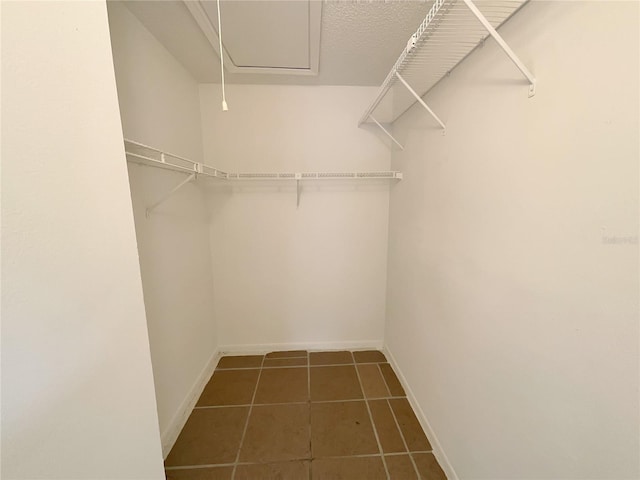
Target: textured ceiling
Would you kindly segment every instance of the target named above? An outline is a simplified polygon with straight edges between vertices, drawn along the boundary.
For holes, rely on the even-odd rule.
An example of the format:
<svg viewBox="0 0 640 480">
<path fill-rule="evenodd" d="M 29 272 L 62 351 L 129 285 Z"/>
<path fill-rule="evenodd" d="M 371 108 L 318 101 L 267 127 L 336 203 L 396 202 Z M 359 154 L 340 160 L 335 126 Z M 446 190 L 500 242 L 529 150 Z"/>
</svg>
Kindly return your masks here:
<svg viewBox="0 0 640 480">
<path fill-rule="evenodd" d="M 319 74 L 315 76 L 304 76 L 257 74 L 227 74 L 226 81 L 230 83 L 328 85 L 380 85 L 404 47 L 409 37 L 417 28 L 433 2 L 427 0 L 381 1 L 323 1 Z M 159 1 L 137 1 L 124 2 L 127 6 L 163 45 L 179 60 L 199 83 L 220 82 L 219 59 L 181 0 Z M 222 4 L 223 33 L 230 28 L 242 28 L 242 25 L 224 25 L 224 0 Z M 262 48 L 258 42 L 253 48 Z"/>
</svg>

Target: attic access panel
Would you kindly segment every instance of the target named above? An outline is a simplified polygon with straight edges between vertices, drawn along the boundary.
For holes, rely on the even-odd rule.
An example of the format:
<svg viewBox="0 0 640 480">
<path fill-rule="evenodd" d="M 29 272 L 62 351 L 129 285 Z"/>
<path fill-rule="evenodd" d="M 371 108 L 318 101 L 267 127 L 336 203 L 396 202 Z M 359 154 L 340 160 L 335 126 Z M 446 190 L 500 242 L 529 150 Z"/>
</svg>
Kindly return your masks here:
<svg viewBox="0 0 640 480">
<path fill-rule="evenodd" d="M 317 75 L 319 60 L 321 16 L 322 3 L 318 0 L 257 0 L 243 1 L 221 0 L 220 6 L 222 21 L 223 51 L 226 70 L 231 73 L 264 73 L 293 75 Z M 215 51 L 219 54 L 217 26 L 217 6 L 215 0 L 184 0 L 185 4 Z"/>
</svg>

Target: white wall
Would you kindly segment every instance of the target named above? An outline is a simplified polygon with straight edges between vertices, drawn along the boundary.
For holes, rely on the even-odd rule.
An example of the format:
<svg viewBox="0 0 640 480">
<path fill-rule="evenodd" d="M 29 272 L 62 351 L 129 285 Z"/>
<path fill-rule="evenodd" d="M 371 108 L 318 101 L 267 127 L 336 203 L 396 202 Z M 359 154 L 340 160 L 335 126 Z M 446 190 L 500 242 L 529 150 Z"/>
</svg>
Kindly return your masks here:
<svg viewBox="0 0 640 480">
<path fill-rule="evenodd" d="M 255 349 L 298 345 L 337 348 L 341 346 L 381 345 L 384 327 L 388 205 L 389 182 L 366 182 L 361 184 L 345 181 L 304 186 L 298 210 L 293 182 L 277 187 L 246 183 L 232 191 L 210 187 L 212 257 L 215 283 L 214 297 L 221 349 Z M 227 90 L 229 112 L 220 111 L 220 85 L 201 85 L 201 104 L 205 161 L 214 166 L 236 172 L 388 170 L 391 152 L 378 133 L 357 128 L 357 121 L 375 93 L 376 88 L 230 85 Z"/>
<path fill-rule="evenodd" d="M 638 2 L 531 2 L 500 31 L 540 80 L 536 96 L 529 100 L 519 73 L 491 41 L 477 51 L 425 98 L 448 125 L 444 137 L 422 109 L 415 107 L 395 124 L 394 132 L 406 148 L 393 154 L 393 167 L 405 171 L 405 179 L 392 191 L 390 212 L 387 343 L 458 476 L 465 479 L 534 478 L 543 479 L 638 478 L 639 425 L 638 410 L 638 244 L 639 72 Z M 632 237 L 631 244 L 610 244 L 602 240 L 604 236 Z"/>
<path fill-rule="evenodd" d="M 3 2 L 2 7 L 2 364 L 2 479 L 132 479 L 164 479 L 143 298 L 113 70 L 105 3 L 98 2 Z"/>
<path fill-rule="evenodd" d="M 198 184 L 188 184 L 159 207 L 147 219 L 144 212 L 147 206 L 163 196 L 185 178 L 186 174 L 130 164 L 129 173 L 150 341 L 160 425 L 165 453 L 167 453 L 188 414 L 203 381 L 209 377 L 217 346 L 212 296 L 213 284 L 210 257 L 208 215 L 203 195 Z M 198 85 L 184 69 L 157 41 L 128 9 L 119 2 L 109 2 L 109 15 L 119 100 L 125 137 L 196 161 L 202 161 L 202 147 Z"/>
</svg>

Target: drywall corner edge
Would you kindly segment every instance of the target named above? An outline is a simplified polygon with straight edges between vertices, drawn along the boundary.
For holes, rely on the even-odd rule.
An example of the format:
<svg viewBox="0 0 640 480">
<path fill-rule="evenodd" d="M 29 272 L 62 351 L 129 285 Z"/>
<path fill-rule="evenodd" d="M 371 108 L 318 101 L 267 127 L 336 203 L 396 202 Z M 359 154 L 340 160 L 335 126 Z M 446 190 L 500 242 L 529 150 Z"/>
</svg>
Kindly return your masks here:
<svg viewBox="0 0 640 480">
<path fill-rule="evenodd" d="M 216 349 L 197 378 L 189 392 L 185 397 L 178 410 L 171 420 L 170 424 L 165 431 L 161 432 L 161 438 L 163 458 L 166 459 L 170 451 L 174 445 L 180 433 L 184 427 L 198 400 L 214 371 L 221 357 L 220 350 Z"/>
<path fill-rule="evenodd" d="M 222 345 L 218 348 L 221 355 L 226 354 L 264 354 L 272 351 L 293 350 L 307 350 L 311 351 L 318 350 L 355 350 L 374 349 L 381 350 L 383 347 L 383 342 L 379 340 L 370 340 L 366 341 L 352 341 L 330 342 L 308 342 L 286 343 L 264 344 L 250 344 Z"/>
<path fill-rule="evenodd" d="M 432 446 L 434 455 L 443 469 L 448 480 L 459 480 L 457 475 L 445 452 L 427 418 L 420 406 L 405 377 L 399 367 L 393 355 L 385 343 L 383 350 L 390 364 L 400 381 L 407 395 L 407 398 L 412 407 Z"/>
</svg>

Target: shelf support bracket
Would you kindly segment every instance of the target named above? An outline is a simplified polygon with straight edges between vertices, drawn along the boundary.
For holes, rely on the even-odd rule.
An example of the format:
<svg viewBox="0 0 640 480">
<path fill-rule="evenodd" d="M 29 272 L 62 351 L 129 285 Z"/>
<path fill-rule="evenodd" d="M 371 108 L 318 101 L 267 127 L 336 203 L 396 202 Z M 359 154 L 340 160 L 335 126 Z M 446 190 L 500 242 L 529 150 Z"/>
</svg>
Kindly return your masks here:
<svg viewBox="0 0 640 480">
<path fill-rule="evenodd" d="M 146 212 L 146 217 L 149 218 L 150 213 L 161 204 L 165 201 L 182 187 L 196 178 L 196 173 L 191 173 L 189 177 L 184 180 L 177 185 L 165 195 L 159 199 L 151 205 L 147 207 Z"/>
<path fill-rule="evenodd" d="M 302 176 L 299 172 L 295 174 L 296 182 L 296 208 L 298 208 L 300 203 L 301 187 L 301 180 Z"/>
<path fill-rule="evenodd" d="M 509 58 L 526 78 L 530 84 L 528 97 L 535 96 L 536 79 L 526 66 L 522 63 L 518 57 L 495 29 L 471 0 L 463 0 L 467 6 L 502 49 Z"/>
<path fill-rule="evenodd" d="M 368 117 L 371 118 L 376 125 L 400 148 L 400 150 L 404 150 L 403 146 L 396 140 L 390 132 L 386 129 L 372 116 Z"/>
<path fill-rule="evenodd" d="M 413 89 L 400 74 L 396 70 L 395 75 L 416 99 L 427 111 L 439 124 L 443 130 L 447 128 L 445 125 L 440 119 Z"/>
</svg>

